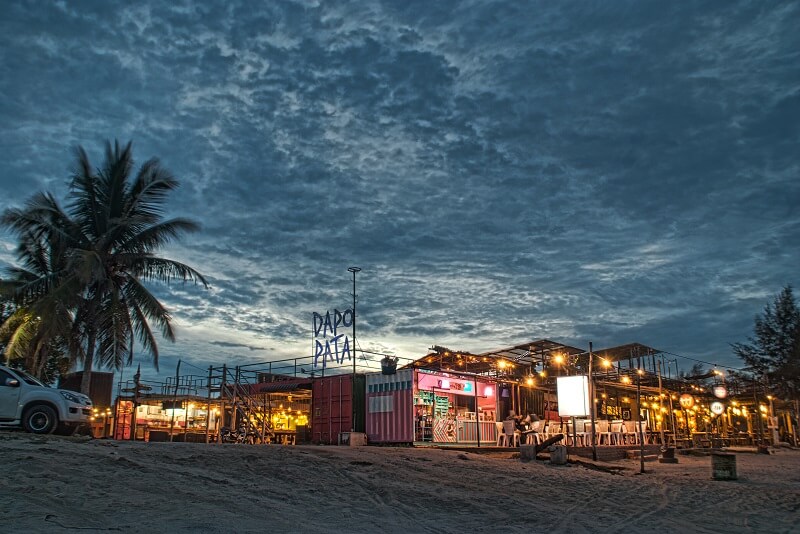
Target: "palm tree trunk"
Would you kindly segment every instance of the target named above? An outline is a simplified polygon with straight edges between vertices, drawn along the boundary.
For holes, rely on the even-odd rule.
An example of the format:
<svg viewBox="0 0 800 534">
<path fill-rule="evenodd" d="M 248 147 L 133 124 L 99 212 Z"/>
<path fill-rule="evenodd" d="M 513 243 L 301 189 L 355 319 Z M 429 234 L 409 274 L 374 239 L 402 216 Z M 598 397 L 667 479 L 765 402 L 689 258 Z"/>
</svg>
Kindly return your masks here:
<svg viewBox="0 0 800 534">
<path fill-rule="evenodd" d="M 41 379 L 44 373 L 44 369 L 47 364 L 49 357 L 49 353 L 48 346 L 41 342 L 37 348 L 38 359 L 37 364 L 35 368 L 35 376 Z"/>
<path fill-rule="evenodd" d="M 84 366 L 81 381 L 81 392 L 89 396 L 91 382 L 91 378 L 96 337 L 93 331 L 88 334 L 87 348 L 84 360 Z"/>
</svg>

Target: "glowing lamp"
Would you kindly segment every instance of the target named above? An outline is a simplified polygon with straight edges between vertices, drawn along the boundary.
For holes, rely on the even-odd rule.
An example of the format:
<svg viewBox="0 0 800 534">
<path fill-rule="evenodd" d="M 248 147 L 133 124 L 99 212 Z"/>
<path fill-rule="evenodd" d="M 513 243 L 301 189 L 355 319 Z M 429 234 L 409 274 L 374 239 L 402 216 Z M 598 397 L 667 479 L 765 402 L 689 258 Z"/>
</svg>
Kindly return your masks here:
<svg viewBox="0 0 800 534">
<path fill-rule="evenodd" d="M 692 396 L 688 394 L 682 394 L 679 400 L 680 404 L 683 408 L 688 409 L 692 408 L 694 404 L 694 400 Z"/>
<path fill-rule="evenodd" d="M 725 406 L 720 402 L 716 401 L 712 403 L 711 402 L 710 408 L 712 413 L 716 415 L 721 415 L 725 410 Z"/>
</svg>

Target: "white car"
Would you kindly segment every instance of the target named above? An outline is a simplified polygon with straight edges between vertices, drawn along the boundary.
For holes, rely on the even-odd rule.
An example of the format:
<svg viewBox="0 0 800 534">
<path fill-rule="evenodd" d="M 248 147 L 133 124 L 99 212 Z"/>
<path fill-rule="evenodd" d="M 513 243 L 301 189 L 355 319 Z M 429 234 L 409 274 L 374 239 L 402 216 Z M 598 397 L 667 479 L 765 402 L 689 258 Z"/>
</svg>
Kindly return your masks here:
<svg viewBox="0 0 800 534">
<path fill-rule="evenodd" d="M 77 392 L 48 387 L 26 372 L 0 365 L 0 427 L 23 427 L 26 431 L 39 434 L 48 434 L 56 431 L 60 433 L 71 434 L 79 427 L 89 422 L 92 412 L 92 400 L 87 396 Z"/>
</svg>

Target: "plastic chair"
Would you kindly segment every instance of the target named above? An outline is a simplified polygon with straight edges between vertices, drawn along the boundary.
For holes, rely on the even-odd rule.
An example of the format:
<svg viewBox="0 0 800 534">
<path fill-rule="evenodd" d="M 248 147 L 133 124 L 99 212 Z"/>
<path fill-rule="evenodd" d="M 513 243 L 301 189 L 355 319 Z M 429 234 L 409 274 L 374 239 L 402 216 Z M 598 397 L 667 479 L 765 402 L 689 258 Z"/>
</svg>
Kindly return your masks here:
<svg viewBox="0 0 800 534">
<path fill-rule="evenodd" d="M 522 434 L 524 444 L 534 444 L 538 445 L 544 441 L 543 436 L 540 430 L 541 421 L 535 421 L 530 424 L 530 430 Z"/>
<path fill-rule="evenodd" d="M 591 435 L 591 420 L 576 420 L 575 425 L 574 438 L 576 442 L 575 445 L 578 446 L 587 446 L 588 440 L 587 438 Z"/>
<path fill-rule="evenodd" d="M 639 444 L 641 436 L 645 439 L 645 443 L 647 443 L 648 436 L 647 421 L 641 420 L 643 421 L 639 421 L 639 426 L 638 428 L 636 422 L 631 422 L 630 426 L 633 430 L 628 432 L 628 436 L 632 439 L 632 443 Z M 641 428 L 641 435 L 639 432 L 639 428 Z"/>
<path fill-rule="evenodd" d="M 623 444 L 624 434 L 625 429 L 623 420 L 612 420 L 610 424 L 609 437 L 610 435 L 610 445 L 619 445 Z"/>
<path fill-rule="evenodd" d="M 547 429 L 547 433 L 548 439 L 556 435 L 561 433 L 561 422 L 556 420 L 551 420 L 553 421 L 548 421 Z"/>
<path fill-rule="evenodd" d="M 611 445 L 611 438 L 609 428 L 609 420 L 596 420 L 595 425 L 595 430 L 597 434 L 598 438 L 597 445 Z"/>
<path fill-rule="evenodd" d="M 502 422 L 503 428 L 503 434 L 502 434 L 504 446 L 509 447 L 515 447 L 519 446 L 519 434 L 516 428 L 515 421 L 511 420 L 507 420 Z"/>
<path fill-rule="evenodd" d="M 498 446 L 499 447 L 504 440 L 503 435 L 503 423 L 501 422 L 497 422 L 495 423 L 496 427 L 496 446 Z"/>
</svg>

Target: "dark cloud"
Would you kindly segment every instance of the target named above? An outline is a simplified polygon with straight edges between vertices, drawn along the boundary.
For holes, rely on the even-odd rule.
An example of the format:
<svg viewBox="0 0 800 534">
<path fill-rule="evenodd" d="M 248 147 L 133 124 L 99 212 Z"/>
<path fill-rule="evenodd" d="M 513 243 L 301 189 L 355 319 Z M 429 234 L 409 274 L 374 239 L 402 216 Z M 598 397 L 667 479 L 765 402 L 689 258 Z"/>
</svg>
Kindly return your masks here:
<svg viewBox="0 0 800 534">
<path fill-rule="evenodd" d="M 796 156 L 800 119 L 797 60 L 800 10 L 796 2 L 699 2 L 689 7 L 660 2 L 619 2 L 584 5 L 538 2 L 298 2 L 253 6 L 246 2 L 201 4 L 88 2 L 38 5 L 11 1 L 0 23 L 0 207 L 19 205 L 37 189 L 65 194 L 73 146 L 83 144 L 98 163 L 103 139 L 132 139 L 139 162 L 156 155 L 184 184 L 170 203 L 175 214 L 199 219 L 204 231 L 164 251 L 209 275 L 211 290 L 178 286 L 158 291 L 179 322 L 180 343 L 161 350 L 206 362 L 243 358 L 237 348 L 267 347 L 275 358 L 305 356 L 310 348 L 310 312 L 350 305 L 349 265 L 360 264 L 359 286 L 364 342 L 414 357 L 436 342 L 479 351 L 543 336 L 585 347 L 638 342 L 679 353 L 733 363 L 728 344 L 748 336 L 753 316 L 784 283 L 797 283 L 800 184 Z M 10 236 L 0 233 L 0 262 L 13 260 Z"/>
<path fill-rule="evenodd" d="M 250 346 L 245 344 L 235 343 L 216 341 L 212 341 L 208 344 L 227 348 L 231 348 L 235 349 L 242 348 L 246 349 L 250 351 L 262 351 L 267 350 L 267 347 Z"/>
</svg>

